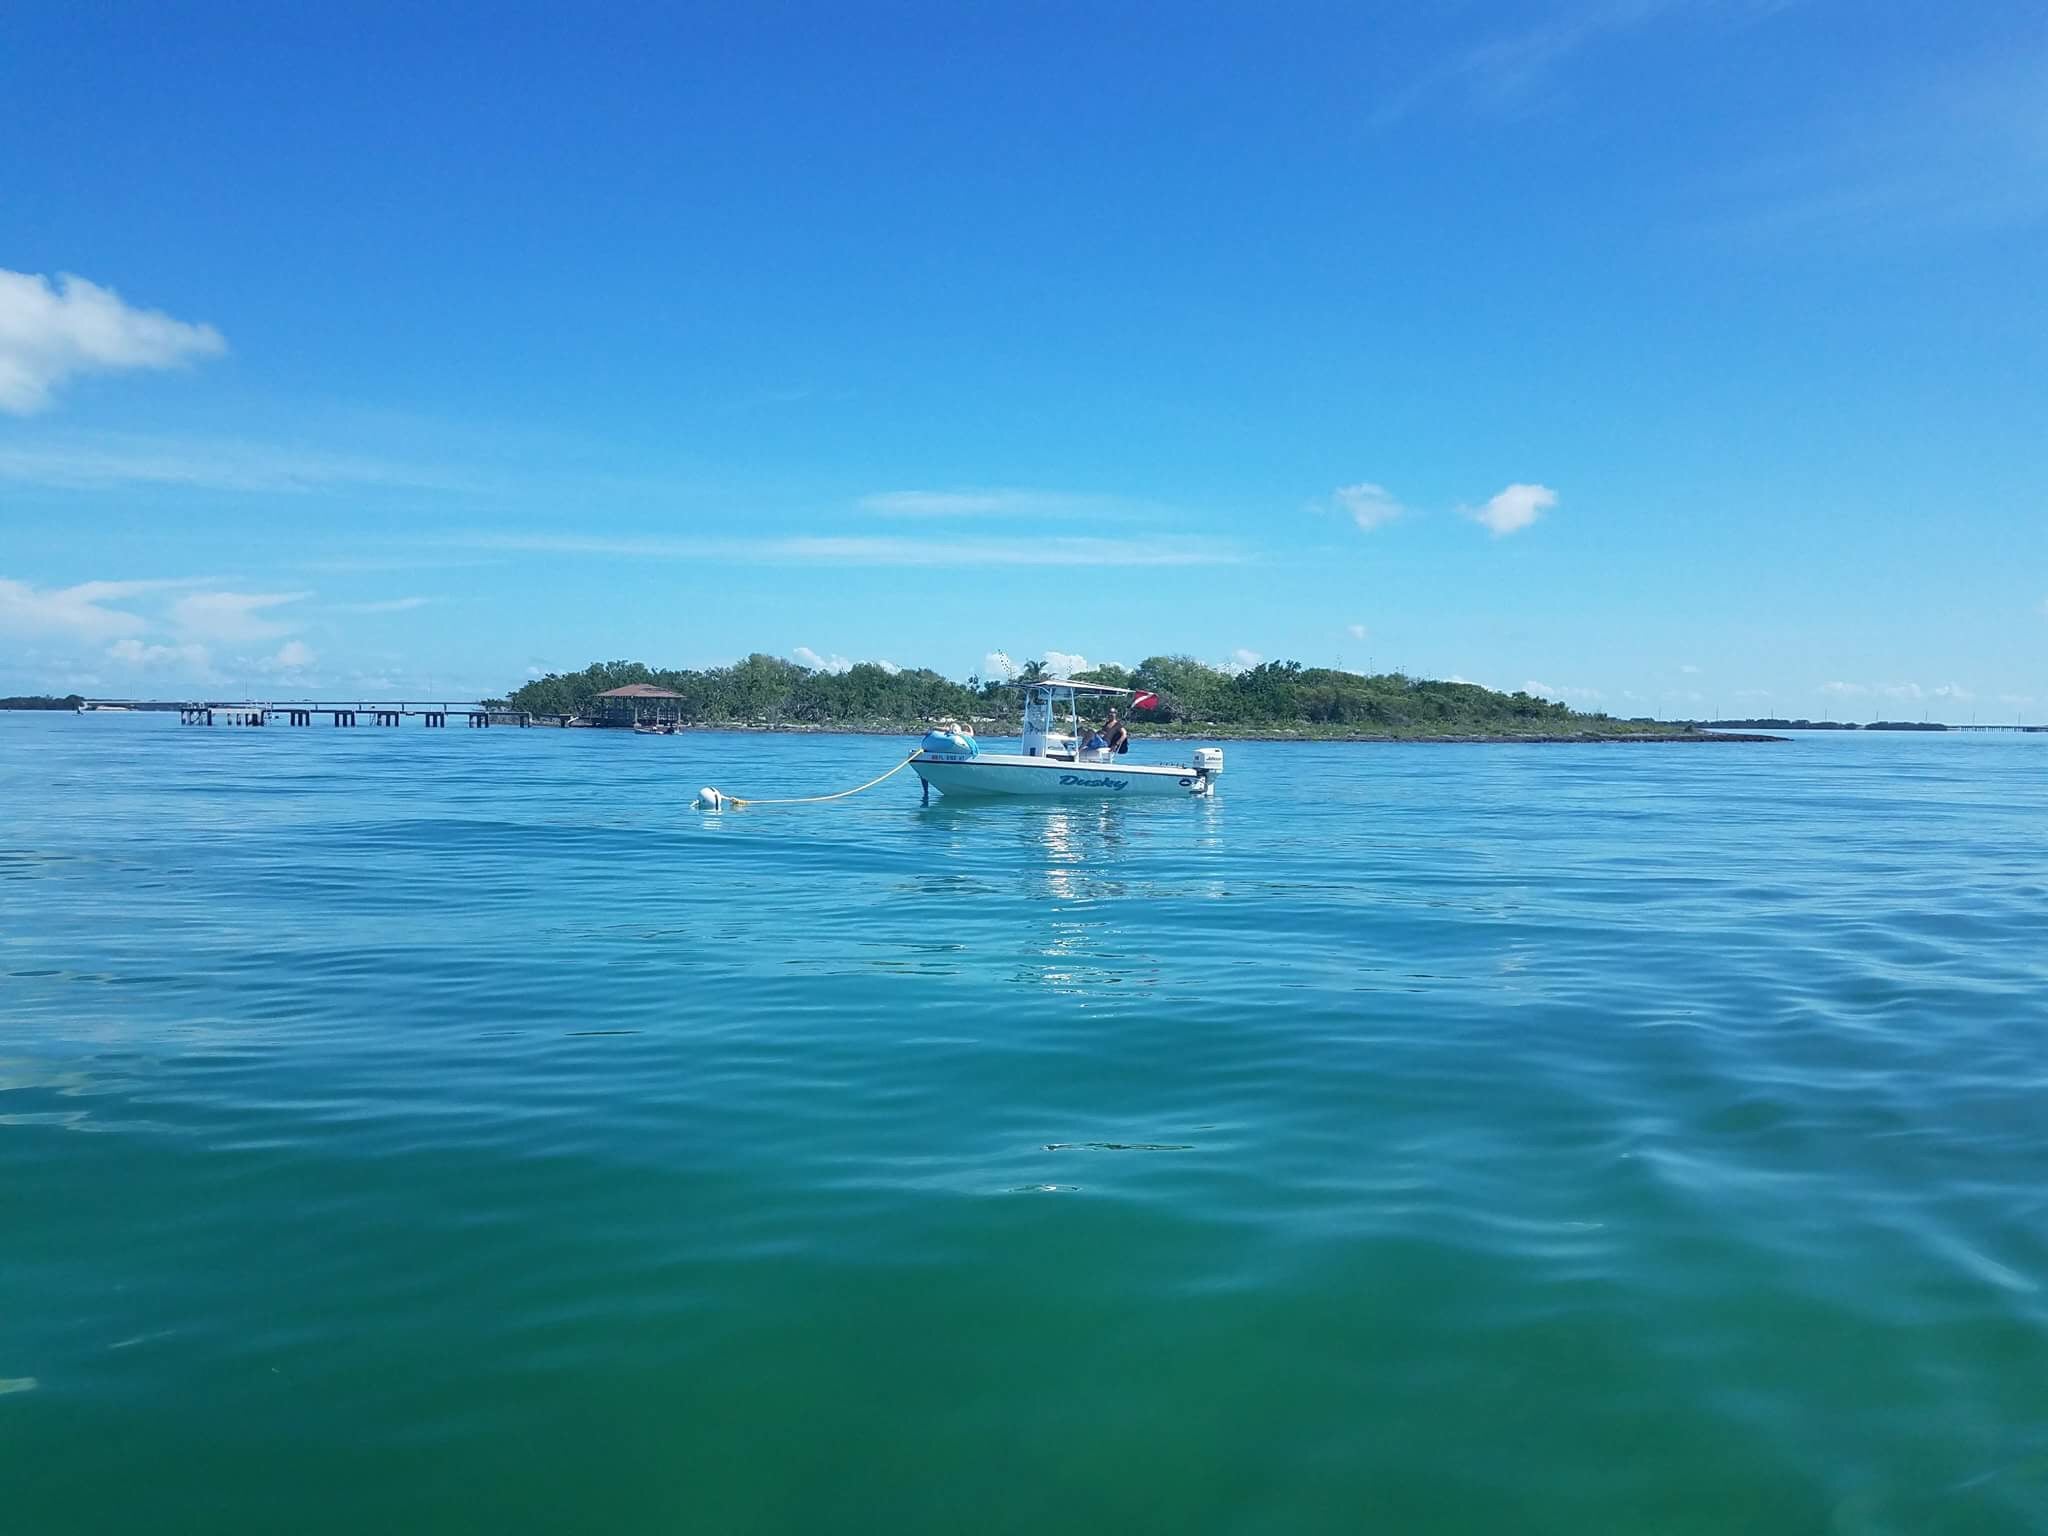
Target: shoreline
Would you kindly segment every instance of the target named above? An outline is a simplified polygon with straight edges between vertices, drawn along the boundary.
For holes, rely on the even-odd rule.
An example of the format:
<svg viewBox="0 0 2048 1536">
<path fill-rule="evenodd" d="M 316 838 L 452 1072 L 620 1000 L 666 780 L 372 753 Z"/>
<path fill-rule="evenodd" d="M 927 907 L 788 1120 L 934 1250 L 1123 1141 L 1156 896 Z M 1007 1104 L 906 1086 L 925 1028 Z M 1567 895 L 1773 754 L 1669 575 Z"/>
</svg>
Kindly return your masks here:
<svg viewBox="0 0 2048 1536">
<path fill-rule="evenodd" d="M 1550 732 L 1484 734 L 1473 733 L 1315 732 L 1278 728 L 1261 732 L 1246 731 L 1134 733 L 1132 743 L 1270 742 L 1411 745 L 1479 745 L 1692 744 L 1713 742 L 1755 744 L 1788 742 L 1790 738 L 1762 733 L 1726 731 Z M 838 735 L 868 737 L 920 737 L 929 726 L 864 726 L 840 724 L 705 722 L 680 725 L 677 735 L 701 733 Z M 633 734 L 620 728 L 571 727 L 620 730 L 620 734 Z M 990 739 L 1010 740 L 1008 733 Z"/>
<path fill-rule="evenodd" d="M 1142 730 L 1132 737 L 1135 742 L 1169 743 L 1332 742 L 1354 744 L 1534 745 L 1747 743 L 1785 743 L 1790 737 L 1753 731 L 1646 728 L 1636 730 L 1496 732 L 1356 731 L 1277 726 L 1263 729 L 1238 727 L 1207 731 L 1179 728 Z M 832 722 L 708 721 L 679 723 L 674 734 L 716 733 L 826 735 L 920 738 L 934 722 Z M 580 720 L 568 723 L 535 721 L 538 728 L 607 731 L 622 735 L 636 734 L 627 726 Z M 151 702 L 113 709 L 86 711 L 90 713 L 152 714 L 173 712 L 178 706 Z M 70 712 L 35 708 L 21 713 L 49 714 Z M 517 715 L 517 710 L 491 710 L 494 717 Z M 1011 740 L 1013 731 L 994 734 L 991 739 Z M 283 712 L 285 706 L 269 706 L 274 714 Z"/>
</svg>

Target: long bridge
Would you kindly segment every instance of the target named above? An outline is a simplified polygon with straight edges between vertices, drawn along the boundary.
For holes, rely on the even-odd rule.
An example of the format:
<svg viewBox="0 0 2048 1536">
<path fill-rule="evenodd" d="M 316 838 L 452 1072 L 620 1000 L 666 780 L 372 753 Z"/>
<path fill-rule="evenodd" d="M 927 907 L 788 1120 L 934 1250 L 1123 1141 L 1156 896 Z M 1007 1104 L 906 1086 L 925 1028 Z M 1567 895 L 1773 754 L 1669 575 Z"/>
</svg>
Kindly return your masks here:
<svg viewBox="0 0 2048 1536">
<path fill-rule="evenodd" d="M 278 723 L 309 728 L 321 716 L 332 727 L 351 728 L 361 725 L 394 729 L 415 718 L 423 728 L 446 728 L 452 719 L 461 719 L 469 728 L 546 726 L 559 728 L 586 723 L 574 714 L 521 711 L 483 701 L 273 700 L 200 700 L 173 702 L 148 700 L 88 699 L 82 707 L 87 712 L 98 710 L 177 712 L 182 725 L 260 727 Z"/>
</svg>

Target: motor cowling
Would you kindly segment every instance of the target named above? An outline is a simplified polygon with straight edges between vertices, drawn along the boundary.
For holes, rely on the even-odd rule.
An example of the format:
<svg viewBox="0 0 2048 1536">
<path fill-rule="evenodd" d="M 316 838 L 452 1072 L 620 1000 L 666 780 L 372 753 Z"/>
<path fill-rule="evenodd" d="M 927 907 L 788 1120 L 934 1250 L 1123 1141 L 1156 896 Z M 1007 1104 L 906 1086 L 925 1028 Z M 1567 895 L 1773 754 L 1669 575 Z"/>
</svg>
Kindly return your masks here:
<svg viewBox="0 0 2048 1536">
<path fill-rule="evenodd" d="M 920 743 L 921 750 L 931 754 L 973 757 L 978 754 L 978 746 L 973 736 L 959 729 L 942 726 L 928 731 Z"/>
<path fill-rule="evenodd" d="M 1222 749 L 1213 747 L 1197 748 L 1193 755 L 1193 765 L 1197 773 L 1212 778 L 1219 776 L 1224 769 L 1224 755 Z"/>
</svg>

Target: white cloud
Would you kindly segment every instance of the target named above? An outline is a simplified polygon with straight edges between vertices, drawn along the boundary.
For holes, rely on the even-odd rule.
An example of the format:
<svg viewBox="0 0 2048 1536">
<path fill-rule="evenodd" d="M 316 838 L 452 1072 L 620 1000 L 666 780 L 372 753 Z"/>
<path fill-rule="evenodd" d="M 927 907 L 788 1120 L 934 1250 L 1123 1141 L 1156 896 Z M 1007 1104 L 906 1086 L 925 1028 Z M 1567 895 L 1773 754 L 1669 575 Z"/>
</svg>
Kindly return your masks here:
<svg viewBox="0 0 2048 1536">
<path fill-rule="evenodd" d="M 1998 696 L 2000 703 L 2017 707 L 2029 706 L 2035 703 L 2035 696 L 2012 693 L 2005 693 Z"/>
<path fill-rule="evenodd" d="M 1533 524 L 1544 512 L 1558 504 L 1557 492 L 1539 484 L 1514 483 L 1468 514 L 1492 531 L 1496 537 L 1512 534 Z"/>
<path fill-rule="evenodd" d="M 1402 516 L 1406 509 L 1389 491 L 1377 484 L 1363 482 L 1337 488 L 1329 498 L 1329 506 L 1350 517 L 1361 530 L 1371 531 Z"/>
<path fill-rule="evenodd" d="M 258 664 L 266 671 L 291 673 L 301 671 L 315 664 L 318 654 L 303 642 L 298 640 L 291 640 L 283 644 L 276 653 Z"/>
<path fill-rule="evenodd" d="M 213 676 L 209 649 L 198 643 L 171 644 L 146 644 L 132 637 L 119 640 L 107 648 L 105 654 L 110 659 L 128 666 L 159 671 L 178 671 L 199 680 L 211 680 Z"/>
<path fill-rule="evenodd" d="M 249 594 L 223 591 L 198 593 L 179 599 L 171 608 L 172 621 L 184 634 L 208 641 L 232 643 L 271 639 L 290 633 L 294 625 L 265 616 L 265 611 L 304 600 L 310 593 Z"/>
<path fill-rule="evenodd" d="M 538 665 L 530 665 L 525 668 L 524 675 L 528 680 L 539 680 L 548 674 Z"/>
<path fill-rule="evenodd" d="M 1532 695 L 1567 703 L 1585 703 L 1601 701 L 1605 694 L 1598 688 L 1557 685 L 1529 679 L 1522 686 L 1522 691 Z"/>
<path fill-rule="evenodd" d="M 1827 681 L 1822 686 L 1822 691 L 1829 695 L 1840 697 L 1859 697 L 1867 694 L 1872 690 L 1865 685 L 1841 681 Z"/>
<path fill-rule="evenodd" d="M 848 672 L 856 665 L 873 665 L 892 675 L 902 672 L 900 665 L 885 659 L 856 661 L 840 654 L 823 655 L 808 646 L 797 646 L 790 652 L 791 659 L 807 668 L 836 675 Z"/>
<path fill-rule="evenodd" d="M 1691 664 L 1682 664 L 1679 668 L 1680 673 L 1687 675 L 1695 675 L 1699 674 L 1701 670 L 1697 665 Z"/>
<path fill-rule="evenodd" d="M 808 669 L 835 674 L 843 674 L 851 669 L 853 662 L 843 655 L 824 656 L 807 646 L 796 646 L 791 653 L 792 659 Z"/>
<path fill-rule="evenodd" d="M 0 269 L 0 411 L 27 415 L 49 406 L 56 389 L 71 376 L 91 373 L 175 367 L 225 351 L 225 340 L 212 326 L 179 321 L 160 311 L 131 308 L 113 291 L 71 274 L 60 274 L 54 283 L 46 276 Z"/>
<path fill-rule="evenodd" d="M 17 581 L 0 579 L 0 633 L 13 636 L 66 635 L 92 640 L 136 633 L 147 627 L 142 617 L 105 604 L 158 589 L 168 583 L 95 581 L 60 589 L 39 589 Z"/>
<path fill-rule="evenodd" d="M 1056 677 L 1070 677 L 1093 669 L 1093 664 L 1085 655 L 1048 649 L 1043 653 L 1042 660 L 1047 672 Z"/>
<path fill-rule="evenodd" d="M 1363 642 L 1368 638 L 1369 632 L 1367 625 L 1354 623 L 1346 626 L 1346 631 L 1352 639 Z"/>
</svg>

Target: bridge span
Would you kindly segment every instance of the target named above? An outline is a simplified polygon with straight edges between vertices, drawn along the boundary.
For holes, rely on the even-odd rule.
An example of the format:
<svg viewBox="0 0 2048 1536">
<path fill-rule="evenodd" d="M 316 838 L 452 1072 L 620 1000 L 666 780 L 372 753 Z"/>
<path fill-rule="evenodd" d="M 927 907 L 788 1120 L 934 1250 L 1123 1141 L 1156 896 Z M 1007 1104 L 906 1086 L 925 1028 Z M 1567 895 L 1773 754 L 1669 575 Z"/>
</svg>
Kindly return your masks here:
<svg viewBox="0 0 2048 1536">
<path fill-rule="evenodd" d="M 396 729 L 408 721 L 417 721 L 421 728 L 445 728 L 457 718 L 469 729 L 495 726 L 564 728 L 587 723 L 572 714 L 542 713 L 511 709 L 482 700 L 433 702 L 374 700 L 207 700 L 169 701 L 89 699 L 79 711 L 177 712 L 181 725 L 263 727 L 278 724 L 294 727 L 312 727 L 317 717 L 330 727 L 353 728 L 361 725 Z"/>
</svg>

